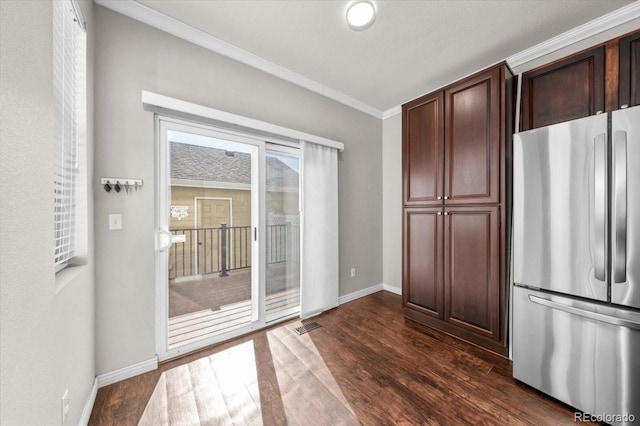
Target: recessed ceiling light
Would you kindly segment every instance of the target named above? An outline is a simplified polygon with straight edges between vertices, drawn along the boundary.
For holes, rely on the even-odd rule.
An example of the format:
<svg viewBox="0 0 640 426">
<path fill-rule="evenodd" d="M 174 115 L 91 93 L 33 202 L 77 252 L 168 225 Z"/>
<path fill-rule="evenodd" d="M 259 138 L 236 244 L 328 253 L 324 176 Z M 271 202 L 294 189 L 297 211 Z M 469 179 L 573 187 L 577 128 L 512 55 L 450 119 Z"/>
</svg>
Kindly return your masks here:
<svg viewBox="0 0 640 426">
<path fill-rule="evenodd" d="M 351 29 L 359 31 L 369 28 L 374 23 L 376 16 L 376 12 L 374 4 L 368 0 L 357 0 L 348 6 L 346 14 L 346 19 L 348 24 Z"/>
</svg>

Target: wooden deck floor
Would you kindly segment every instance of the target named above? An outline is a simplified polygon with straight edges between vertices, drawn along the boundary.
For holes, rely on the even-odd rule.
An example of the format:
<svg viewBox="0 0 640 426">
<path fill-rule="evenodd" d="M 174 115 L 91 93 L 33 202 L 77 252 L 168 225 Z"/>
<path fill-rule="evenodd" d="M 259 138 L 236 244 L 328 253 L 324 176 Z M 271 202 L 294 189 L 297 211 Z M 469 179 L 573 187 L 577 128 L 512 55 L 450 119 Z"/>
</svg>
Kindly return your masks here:
<svg viewBox="0 0 640 426">
<path fill-rule="evenodd" d="M 251 268 L 230 271 L 226 277 L 221 277 L 217 274 L 211 274 L 192 279 L 169 282 L 169 305 L 168 338 L 169 348 L 199 340 L 241 327 L 251 322 Z M 272 264 L 267 270 L 268 287 L 265 305 L 267 315 L 299 306 L 300 296 L 299 288 L 287 289 L 285 264 Z"/>
<path fill-rule="evenodd" d="M 170 318 L 205 310 L 217 310 L 224 306 L 250 299 L 251 289 L 251 269 L 242 269 L 240 270 L 230 271 L 226 277 L 219 277 L 217 273 L 206 275 L 196 278 L 169 282 L 169 314 Z"/>
<path fill-rule="evenodd" d="M 90 421 L 91 425 L 233 425 L 344 425 L 421 424 L 552 425 L 573 424 L 573 410 L 515 381 L 508 361 L 451 337 L 404 319 L 399 296 L 384 292 L 378 292 L 312 318 L 323 326 L 299 337 L 294 331 L 301 321 L 291 321 L 160 365 L 160 369 L 99 389 Z"/>
<path fill-rule="evenodd" d="M 169 349 L 179 345 L 188 343 L 219 334 L 246 325 L 251 322 L 252 314 L 251 300 L 242 301 L 222 306 L 216 310 L 209 309 L 186 314 L 170 318 L 168 322 L 168 337 Z M 300 296 L 300 289 L 291 289 L 266 296 L 266 311 L 267 315 L 299 306 Z"/>
</svg>

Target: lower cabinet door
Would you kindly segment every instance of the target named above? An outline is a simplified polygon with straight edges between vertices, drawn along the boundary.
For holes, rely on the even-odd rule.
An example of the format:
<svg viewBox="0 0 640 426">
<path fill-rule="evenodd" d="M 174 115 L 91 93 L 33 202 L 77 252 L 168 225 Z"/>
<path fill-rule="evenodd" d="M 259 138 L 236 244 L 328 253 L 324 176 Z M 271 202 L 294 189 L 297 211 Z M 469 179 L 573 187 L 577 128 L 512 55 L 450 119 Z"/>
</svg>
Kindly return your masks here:
<svg viewBox="0 0 640 426">
<path fill-rule="evenodd" d="M 500 284 L 499 267 L 500 263 L 499 248 L 499 207 L 482 207 L 471 207 L 446 208 L 444 218 L 444 320 L 450 323 L 473 332 L 496 340 L 500 339 Z"/>
<path fill-rule="evenodd" d="M 436 208 L 405 208 L 404 213 L 404 245 L 403 268 L 403 297 L 404 306 L 434 317 L 443 319 L 443 306 L 444 302 L 442 269 L 443 263 L 443 222 L 442 207 Z"/>
</svg>

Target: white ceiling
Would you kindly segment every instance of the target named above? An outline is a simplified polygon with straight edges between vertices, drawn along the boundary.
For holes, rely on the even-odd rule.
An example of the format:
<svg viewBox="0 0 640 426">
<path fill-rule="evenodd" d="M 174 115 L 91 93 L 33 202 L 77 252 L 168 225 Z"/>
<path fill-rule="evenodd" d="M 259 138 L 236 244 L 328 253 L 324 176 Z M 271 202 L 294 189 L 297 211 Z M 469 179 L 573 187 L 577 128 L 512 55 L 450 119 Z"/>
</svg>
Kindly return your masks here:
<svg viewBox="0 0 640 426">
<path fill-rule="evenodd" d="M 348 0 L 243 0 L 137 0 L 142 4 L 160 12 L 381 111 L 389 109 L 560 34 L 628 4 L 632 0 L 454 0 L 406 1 L 398 0 L 376 1 L 378 12 L 376 22 L 367 31 L 355 32 L 349 29 L 343 17 Z"/>
</svg>

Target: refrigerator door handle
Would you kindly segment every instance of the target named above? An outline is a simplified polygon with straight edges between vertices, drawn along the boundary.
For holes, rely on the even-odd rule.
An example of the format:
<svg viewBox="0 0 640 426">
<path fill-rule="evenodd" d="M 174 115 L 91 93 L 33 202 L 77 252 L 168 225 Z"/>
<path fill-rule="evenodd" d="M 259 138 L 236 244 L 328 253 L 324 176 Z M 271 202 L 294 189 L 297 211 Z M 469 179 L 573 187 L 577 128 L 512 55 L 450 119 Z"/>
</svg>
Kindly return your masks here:
<svg viewBox="0 0 640 426">
<path fill-rule="evenodd" d="M 614 243 L 612 247 L 613 253 L 612 264 L 613 262 L 613 277 L 614 283 L 622 283 L 626 282 L 626 278 L 627 212 L 627 132 L 619 130 L 615 130 L 613 136 L 613 225 Z"/>
<path fill-rule="evenodd" d="M 595 278 L 601 281 L 606 281 L 606 211 L 607 207 L 606 180 L 606 163 L 607 159 L 606 150 L 606 134 L 602 133 L 595 138 L 594 173 L 594 187 L 595 229 L 595 250 L 594 273 Z"/>
<path fill-rule="evenodd" d="M 551 308 L 598 321 L 607 323 L 618 326 L 621 326 L 633 329 L 640 330 L 640 322 L 629 319 L 618 317 L 576 307 L 530 294 L 529 296 L 529 300 L 534 303 Z"/>
</svg>

